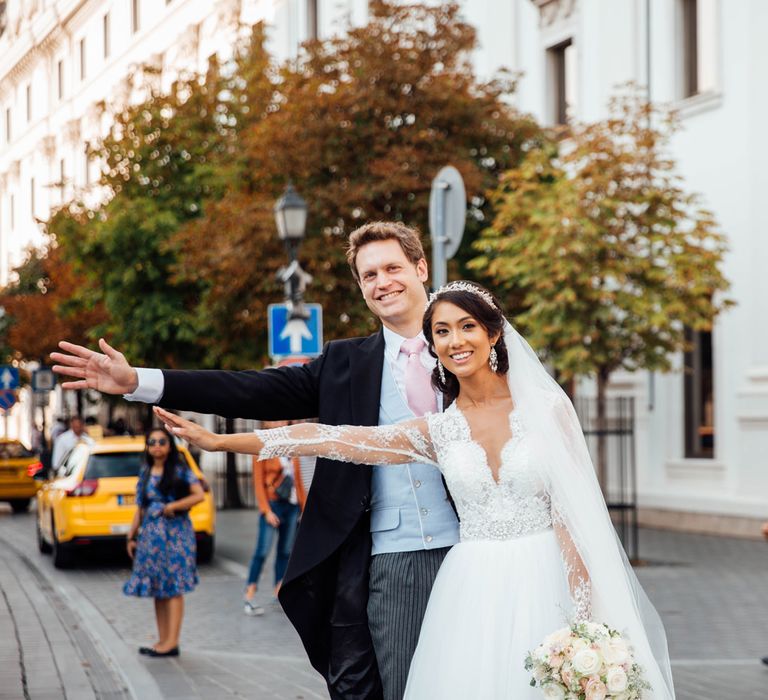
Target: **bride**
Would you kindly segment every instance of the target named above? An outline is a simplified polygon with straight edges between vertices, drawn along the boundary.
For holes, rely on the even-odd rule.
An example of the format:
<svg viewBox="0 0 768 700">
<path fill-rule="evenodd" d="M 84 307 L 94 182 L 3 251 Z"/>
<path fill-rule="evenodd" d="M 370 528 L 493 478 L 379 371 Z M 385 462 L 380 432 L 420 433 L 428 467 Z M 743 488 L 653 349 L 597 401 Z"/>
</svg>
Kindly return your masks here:
<svg viewBox="0 0 768 700">
<path fill-rule="evenodd" d="M 387 464 L 428 461 L 442 471 L 460 517 L 461 541 L 447 554 L 434 584 L 404 694 L 408 700 L 445 699 L 519 700 L 541 698 L 541 690 L 530 687 L 530 674 L 524 670 L 525 654 L 568 621 L 590 619 L 625 633 L 652 688 L 643 697 L 666 700 L 674 697 L 665 633 L 659 617 L 637 581 L 613 529 L 575 412 L 569 400 L 524 340 L 505 319 L 496 297 L 478 285 L 463 281 L 449 283 L 430 296 L 422 329 L 437 362 L 432 381 L 443 393 L 446 411 L 390 426 L 368 427 L 303 424 L 246 434 L 218 435 L 159 408 L 154 410 L 174 433 L 205 449 L 258 454 L 260 459 L 288 455 L 317 455 L 354 463 Z"/>
</svg>

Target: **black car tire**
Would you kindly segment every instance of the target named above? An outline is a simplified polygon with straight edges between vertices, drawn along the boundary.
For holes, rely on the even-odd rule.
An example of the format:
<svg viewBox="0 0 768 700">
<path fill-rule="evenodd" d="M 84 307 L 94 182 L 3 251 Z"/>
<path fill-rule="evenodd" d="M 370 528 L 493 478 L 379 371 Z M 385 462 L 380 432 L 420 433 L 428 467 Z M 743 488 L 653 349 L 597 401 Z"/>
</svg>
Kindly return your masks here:
<svg viewBox="0 0 768 700">
<path fill-rule="evenodd" d="M 52 548 L 50 544 L 46 541 L 43 535 L 40 525 L 39 519 L 36 517 L 36 530 L 38 549 L 42 554 L 48 554 L 52 552 Z"/>
<path fill-rule="evenodd" d="M 213 557 L 215 546 L 215 538 L 211 535 L 203 535 L 197 542 L 197 564 L 209 564 Z"/>
<path fill-rule="evenodd" d="M 72 564 L 74 556 L 71 546 L 64 543 L 59 542 L 56 534 L 55 523 L 52 517 L 51 525 L 52 531 L 52 547 L 53 563 L 56 568 L 63 569 L 70 567 Z"/>
<path fill-rule="evenodd" d="M 30 499 L 28 498 L 23 498 L 19 499 L 12 499 L 9 501 L 14 514 L 18 514 L 23 513 L 27 511 L 29 507 Z"/>
</svg>

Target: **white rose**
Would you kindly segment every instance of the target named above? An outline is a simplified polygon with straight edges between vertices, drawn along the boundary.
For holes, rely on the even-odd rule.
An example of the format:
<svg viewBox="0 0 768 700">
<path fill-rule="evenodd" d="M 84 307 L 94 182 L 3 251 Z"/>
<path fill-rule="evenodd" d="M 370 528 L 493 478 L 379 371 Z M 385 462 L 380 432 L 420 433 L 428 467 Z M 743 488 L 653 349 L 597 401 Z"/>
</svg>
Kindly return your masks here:
<svg viewBox="0 0 768 700">
<path fill-rule="evenodd" d="M 601 647 L 606 663 L 610 665 L 619 665 L 629 661 L 629 650 L 626 643 L 621 638 L 612 638 L 601 645 Z"/>
<path fill-rule="evenodd" d="M 565 700 L 565 690 L 559 684 L 549 683 L 542 687 L 543 696 L 547 700 Z"/>
<path fill-rule="evenodd" d="M 598 673 L 602 664 L 602 658 L 598 651 L 590 648 L 586 648 L 577 652 L 572 659 L 573 668 L 581 675 L 592 675 Z"/>
<path fill-rule="evenodd" d="M 607 672 L 606 683 L 609 692 L 614 693 L 621 693 L 627 689 L 628 679 L 626 672 L 621 666 L 611 666 Z"/>
<path fill-rule="evenodd" d="M 575 638 L 570 644 L 566 654 L 567 658 L 572 658 L 579 652 L 585 649 L 589 646 L 587 642 L 580 638 Z"/>
<path fill-rule="evenodd" d="M 571 631 L 569 627 L 565 627 L 554 632 L 546 637 L 543 645 L 549 648 L 556 645 L 561 646 L 567 645 L 570 641 L 571 637 Z"/>
</svg>

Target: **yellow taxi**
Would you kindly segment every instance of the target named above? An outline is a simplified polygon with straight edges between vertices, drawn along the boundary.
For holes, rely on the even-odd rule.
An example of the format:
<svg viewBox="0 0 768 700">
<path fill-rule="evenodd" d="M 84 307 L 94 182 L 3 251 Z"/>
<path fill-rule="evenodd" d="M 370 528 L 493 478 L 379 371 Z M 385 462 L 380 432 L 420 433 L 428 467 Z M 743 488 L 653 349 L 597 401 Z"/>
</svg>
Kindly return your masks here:
<svg viewBox="0 0 768 700">
<path fill-rule="evenodd" d="M 52 553 L 55 567 L 62 568 L 69 566 L 78 550 L 90 545 L 108 543 L 123 545 L 135 510 L 135 493 L 139 473 L 142 467 L 145 442 L 141 437 L 108 437 L 89 445 L 82 443 L 75 446 L 50 480 L 45 483 L 37 494 L 37 537 L 39 550 L 43 553 Z M 205 494 L 204 500 L 189 511 L 196 535 L 198 562 L 207 562 L 213 557 L 215 532 L 215 503 L 209 486 L 198 466 L 186 447 L 179 443 L 179 455 L 202 482 Z"/>
<path fill-rule="evenodd" d="M 37 456 L 17 440 L 0 438 L 0 501 L 5 501 L 9 503 L 14 513 L 20 513 L 26 511 L 31 499 L 36 495 L 41 483 L 34 478 L 37 473 L 42 470 L 42 465 Z"/>
</svg>

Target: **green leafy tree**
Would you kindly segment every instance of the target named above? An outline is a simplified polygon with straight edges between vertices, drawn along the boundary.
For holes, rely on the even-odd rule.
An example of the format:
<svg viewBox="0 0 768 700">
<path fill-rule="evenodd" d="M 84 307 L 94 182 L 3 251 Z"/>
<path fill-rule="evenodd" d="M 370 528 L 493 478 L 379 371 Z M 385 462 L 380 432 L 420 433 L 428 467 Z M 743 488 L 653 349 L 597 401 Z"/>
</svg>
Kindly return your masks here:
<svg viewBox="0 0 768 700">
<path fill-rule="evenodd" d="M 184 267 L 178 275 L 206 281 L 199 315 L 209 326 L 207 363 L 236 367 L 251 366 L 266 356 L 266 305 L 282 300 L 282 288 L 275 280 L 275 272 L 287 260 L 276 236 L 272 207 L 289 179 L 309 204 L 308 232 L 299 254 L 303 265 L 314 277 L 306 300 L 323 303 L 326 337 L 342 337 L 368 333 L 375 326 L 344 259 L 345 238 L 358 224 L 377 219 L 395 219 L 426 229 L 431 181 L 441 166 L 452 163 L 465 178 L 470 205 L 467 239 L 473 238 L 490 212 L 483 194 L 495 183 L 498 173 L 517 164 L 524 144 L 529 145 L 541 136 L 536 124 L 515 112 L 506 101 L 514 86 L 508 75 L 484 84 L 477 80 L 468 61 L 477 39 L 473 28 L 461 20 L 457 3 L 445 3 L 434 6 L 378 0 L 370 3 L 370 22 L 335 38 L 306 43 L 298 59 L 266 72 L 274 88 L 268 100 L 258 104 L 262 112 L 240 134 L 235 164 L 238 174 L 222 199 L 207 204 L 204 215 L 185 226 L 177 239 L 183 251 Z"/>
<path fill-rule="evenodd" d="M 576 125 L 558 147 L 530 151 L 518 166 L 504 173 L 492 196 L 497 215 L 475 244 L 478 255 L 470 265 L 498 288 L 520 301 L 516 320 L 534 347 L 541 351 L 564 380 L 579 376 L 596 377 L 598 429 L 606 426 L 605 392 L 611 373 L 619 369 L 669 370 L 672 353 L 686 348 L 685 328 L 709 329 L 716 315 L 731 303 L 722 294 L 729 286 L 720 269 L 727 245 L 711 213 L 699 207 L 699 197 L 686 191 L 665 149 L 677 122 L 646 103 L 632 87 L 612 102 L 610 118 L 592 124 Z M 598 443 L 598 471 L 605 484 L 605 443 Z"/>
</svg>

